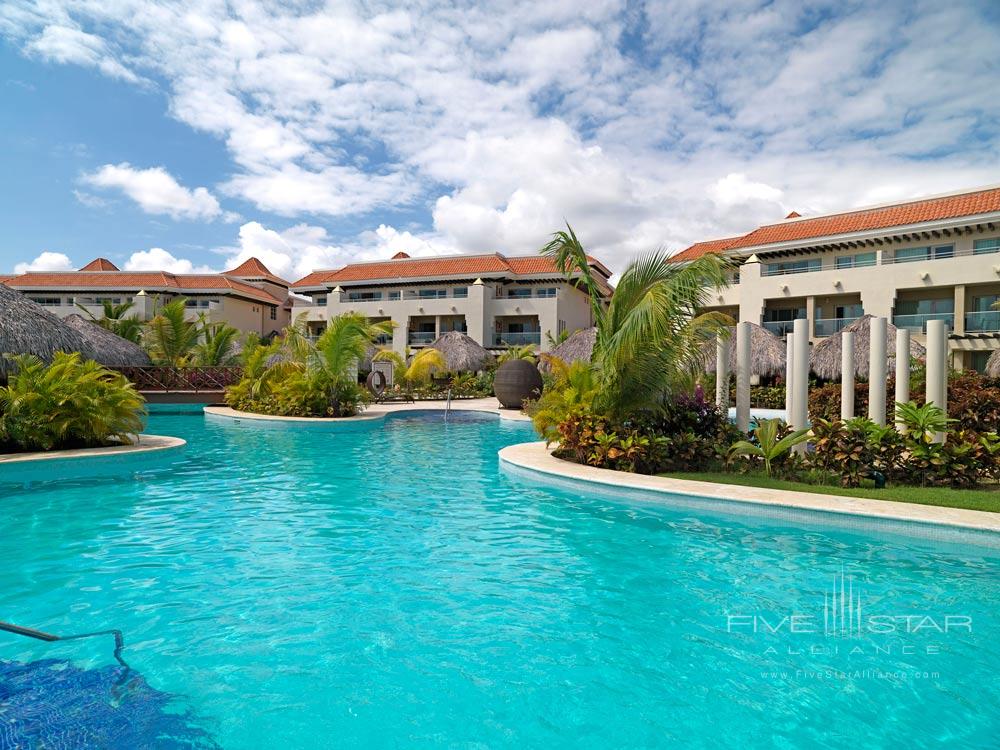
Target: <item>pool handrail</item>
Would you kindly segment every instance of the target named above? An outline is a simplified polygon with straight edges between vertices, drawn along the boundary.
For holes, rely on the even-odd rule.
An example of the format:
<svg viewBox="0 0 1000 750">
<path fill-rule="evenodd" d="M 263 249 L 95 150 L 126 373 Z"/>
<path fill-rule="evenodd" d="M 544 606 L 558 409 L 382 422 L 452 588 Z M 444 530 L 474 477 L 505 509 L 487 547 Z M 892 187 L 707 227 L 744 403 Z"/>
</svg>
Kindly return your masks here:
<svg viewBox="0 0 1000 750">
<path fill-rule="evenodd" d="M 124 637 L 120 630 L 114 629 L 61 636 L 14 624 L 0 621 L 0 630 L 47 642 L 53 642 L 74 640 L 103 635 L 113 635 L 115 643 L 114 658 L 123 666 L 128 669 L 128 665 L 121 656 L 121 652 L 125 646 Z"/>
</svg>

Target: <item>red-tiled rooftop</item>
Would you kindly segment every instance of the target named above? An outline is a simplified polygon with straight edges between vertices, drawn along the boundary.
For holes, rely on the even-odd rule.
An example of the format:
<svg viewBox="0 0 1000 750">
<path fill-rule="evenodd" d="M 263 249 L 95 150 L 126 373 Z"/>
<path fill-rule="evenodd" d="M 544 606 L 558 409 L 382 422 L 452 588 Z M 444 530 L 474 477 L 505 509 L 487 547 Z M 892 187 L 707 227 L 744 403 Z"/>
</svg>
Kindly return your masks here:
<svg viewBox="0 0 1000 750">
<path fill-rule="evenodd" d="M 80 269 L 81 272 L 96 272 L 117 271 L 121 270 L 117 266 L 107 259 L 98 257 Z"/>
<path fill-rule="evenodd" d="M 290 286 L 288 282 L 273 274 L 260 260 L 255 257 L 251 257 L 235 268 L 224 272 L 225 275 L 233 276 L 251 279 L 265 279 L 286 287 Z"/>
<path fill-rule="evenodd" d="M 954 195 L 942 196 L 803 219 L 797 212 L 791 212 L 783 222 L 762 226 L 745 235 L 696 243 L 672 257 L 676 261 L 689 261 L 710 253 L 866 231 L 888 229 L 939 220 L 944 220 L 1000 212 L 1000 188 L 988 188 Z"/>
<path fill-rule="evenodd" d="M 410 258 L 398 253 L 392 260 L 352 264 L 339 269 L 315 271 L 291 285 L 293 289 L 299 289 L 348 282 L 386 280 L 410 278 L 425 278 L 506 274 L 523 275 L 548 274 L 561 275 L 552 260 L 542 256 L 507 257 L 497 253 L 482 255 L 458 255 L 443 257 Z M 603 274 L 610 276 L 610 271 L 595 259 L 591 258 L 592 264 Z"/>
<path fill-rule="evenodd" d="M 725 238 L 696 243 L 671 257 L 671 261 L 692 261 L 708 253 L 717 253 L 726 249 L 741 236 Z"/>
<path fill-rule="evenodd" d="M 945 220 L 1000 211 L 1000 188 L 992 188 L 967 193 L 926 199 L 811 218 L 805 218 L 763 226 L 737 240 L 726 249 L 734 249 L 872 230 L 886 229 L 938 220 Z"/>
<path fill-rule="evenodd" d="M 150 291 L 221 290 L 250 299 L 270 304 L 281 304 L 282 301 L 265 291 L 242 281 L 215 274 L 205 274 L 177 275 L 160 271 L 138 272 L 108 272 L 98 273 L 82 272 L 35 272 L 9 278 L 5 283 L 11 288 L 43 290 L 58 289 L 101 289 L 129 291 L 142 289 Z"/>
</svg>

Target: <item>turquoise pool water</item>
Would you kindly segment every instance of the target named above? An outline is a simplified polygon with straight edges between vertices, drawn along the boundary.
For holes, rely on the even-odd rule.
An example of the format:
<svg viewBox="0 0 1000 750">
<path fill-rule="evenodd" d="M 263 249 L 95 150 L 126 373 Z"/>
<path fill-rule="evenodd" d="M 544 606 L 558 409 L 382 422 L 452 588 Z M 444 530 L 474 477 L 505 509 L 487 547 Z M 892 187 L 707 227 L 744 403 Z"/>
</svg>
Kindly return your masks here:
<svg viewBox="0 0 1000 750">
<path fill-rule="evenodd" d="M 223 748 L 420 747 L 844 747 L 996 747 L 1000 729 L 1000 552 L 994 549 L 688 508 L 534 486 L 499 470 L 496 452 L 503 445 L 533 439 L 529 427 L 483 415 L 443 423 L 440 415 L 415 415 L 348 430 L 235 424 L 188 415 L 154 415 L 149 432 L 185 437 L 190 444 L 166 466 L 113 480 L 58 481 L 22 487 L 0 473 L 3 541 L 0 545 L 0 618 L 57 632 L 121 628 L 128 642 L 125 657 L 153 690 L 174 695 L 171 712 L 183 714 Z M 111 670 L 111 643 L 104 640 L 45 645 L 0 633 L 0 661 L 66 660 L 76 669 Z M 0 746 L 6 715 L 0 671 Z M 116 706 L 98 687 L 89 700 Z"/>
</svg>

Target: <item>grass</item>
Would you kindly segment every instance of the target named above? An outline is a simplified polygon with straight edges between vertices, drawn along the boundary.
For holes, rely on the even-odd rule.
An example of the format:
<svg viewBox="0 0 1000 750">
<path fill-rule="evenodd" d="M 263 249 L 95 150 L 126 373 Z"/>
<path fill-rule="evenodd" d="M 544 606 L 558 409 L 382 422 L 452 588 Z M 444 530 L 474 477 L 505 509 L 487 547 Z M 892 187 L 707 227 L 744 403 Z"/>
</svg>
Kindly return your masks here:
<svg viewBox="0 0 1000 750">
<path fill-rule="evenodd" d="M 834 485 L 811 484 L 767 477 L 760 473 L 740 474 L 724 472 L 673 472 L 659 475 L 664 477 L 742 486 L 747 486 L 881 500 L 994 512 L 1000 512 L 1000 486 L 992 486 L 978 489 L 958 490 L 940 487 L 892 486 L 879 490 L 869 485 L 857 488 L 845 488 Z"/>
</svg>

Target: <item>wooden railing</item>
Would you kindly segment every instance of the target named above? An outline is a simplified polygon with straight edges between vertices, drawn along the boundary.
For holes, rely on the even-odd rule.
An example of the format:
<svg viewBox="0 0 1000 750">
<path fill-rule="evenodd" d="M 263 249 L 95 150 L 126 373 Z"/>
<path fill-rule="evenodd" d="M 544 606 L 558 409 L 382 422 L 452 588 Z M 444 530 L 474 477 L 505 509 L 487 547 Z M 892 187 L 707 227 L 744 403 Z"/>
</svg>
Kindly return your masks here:
<svg viewBox="0 0 1000 750">
<path fill-rule="evenodd" d="M 144 366 L 142 367 L 122 367 L 112 368 L 122 374 L 135 385 L 137 390 L 151 392 L 218 392 L 239 381 L 242 376 L 242 367 L 236 366 L 196 367 Z"/>
</svg>

